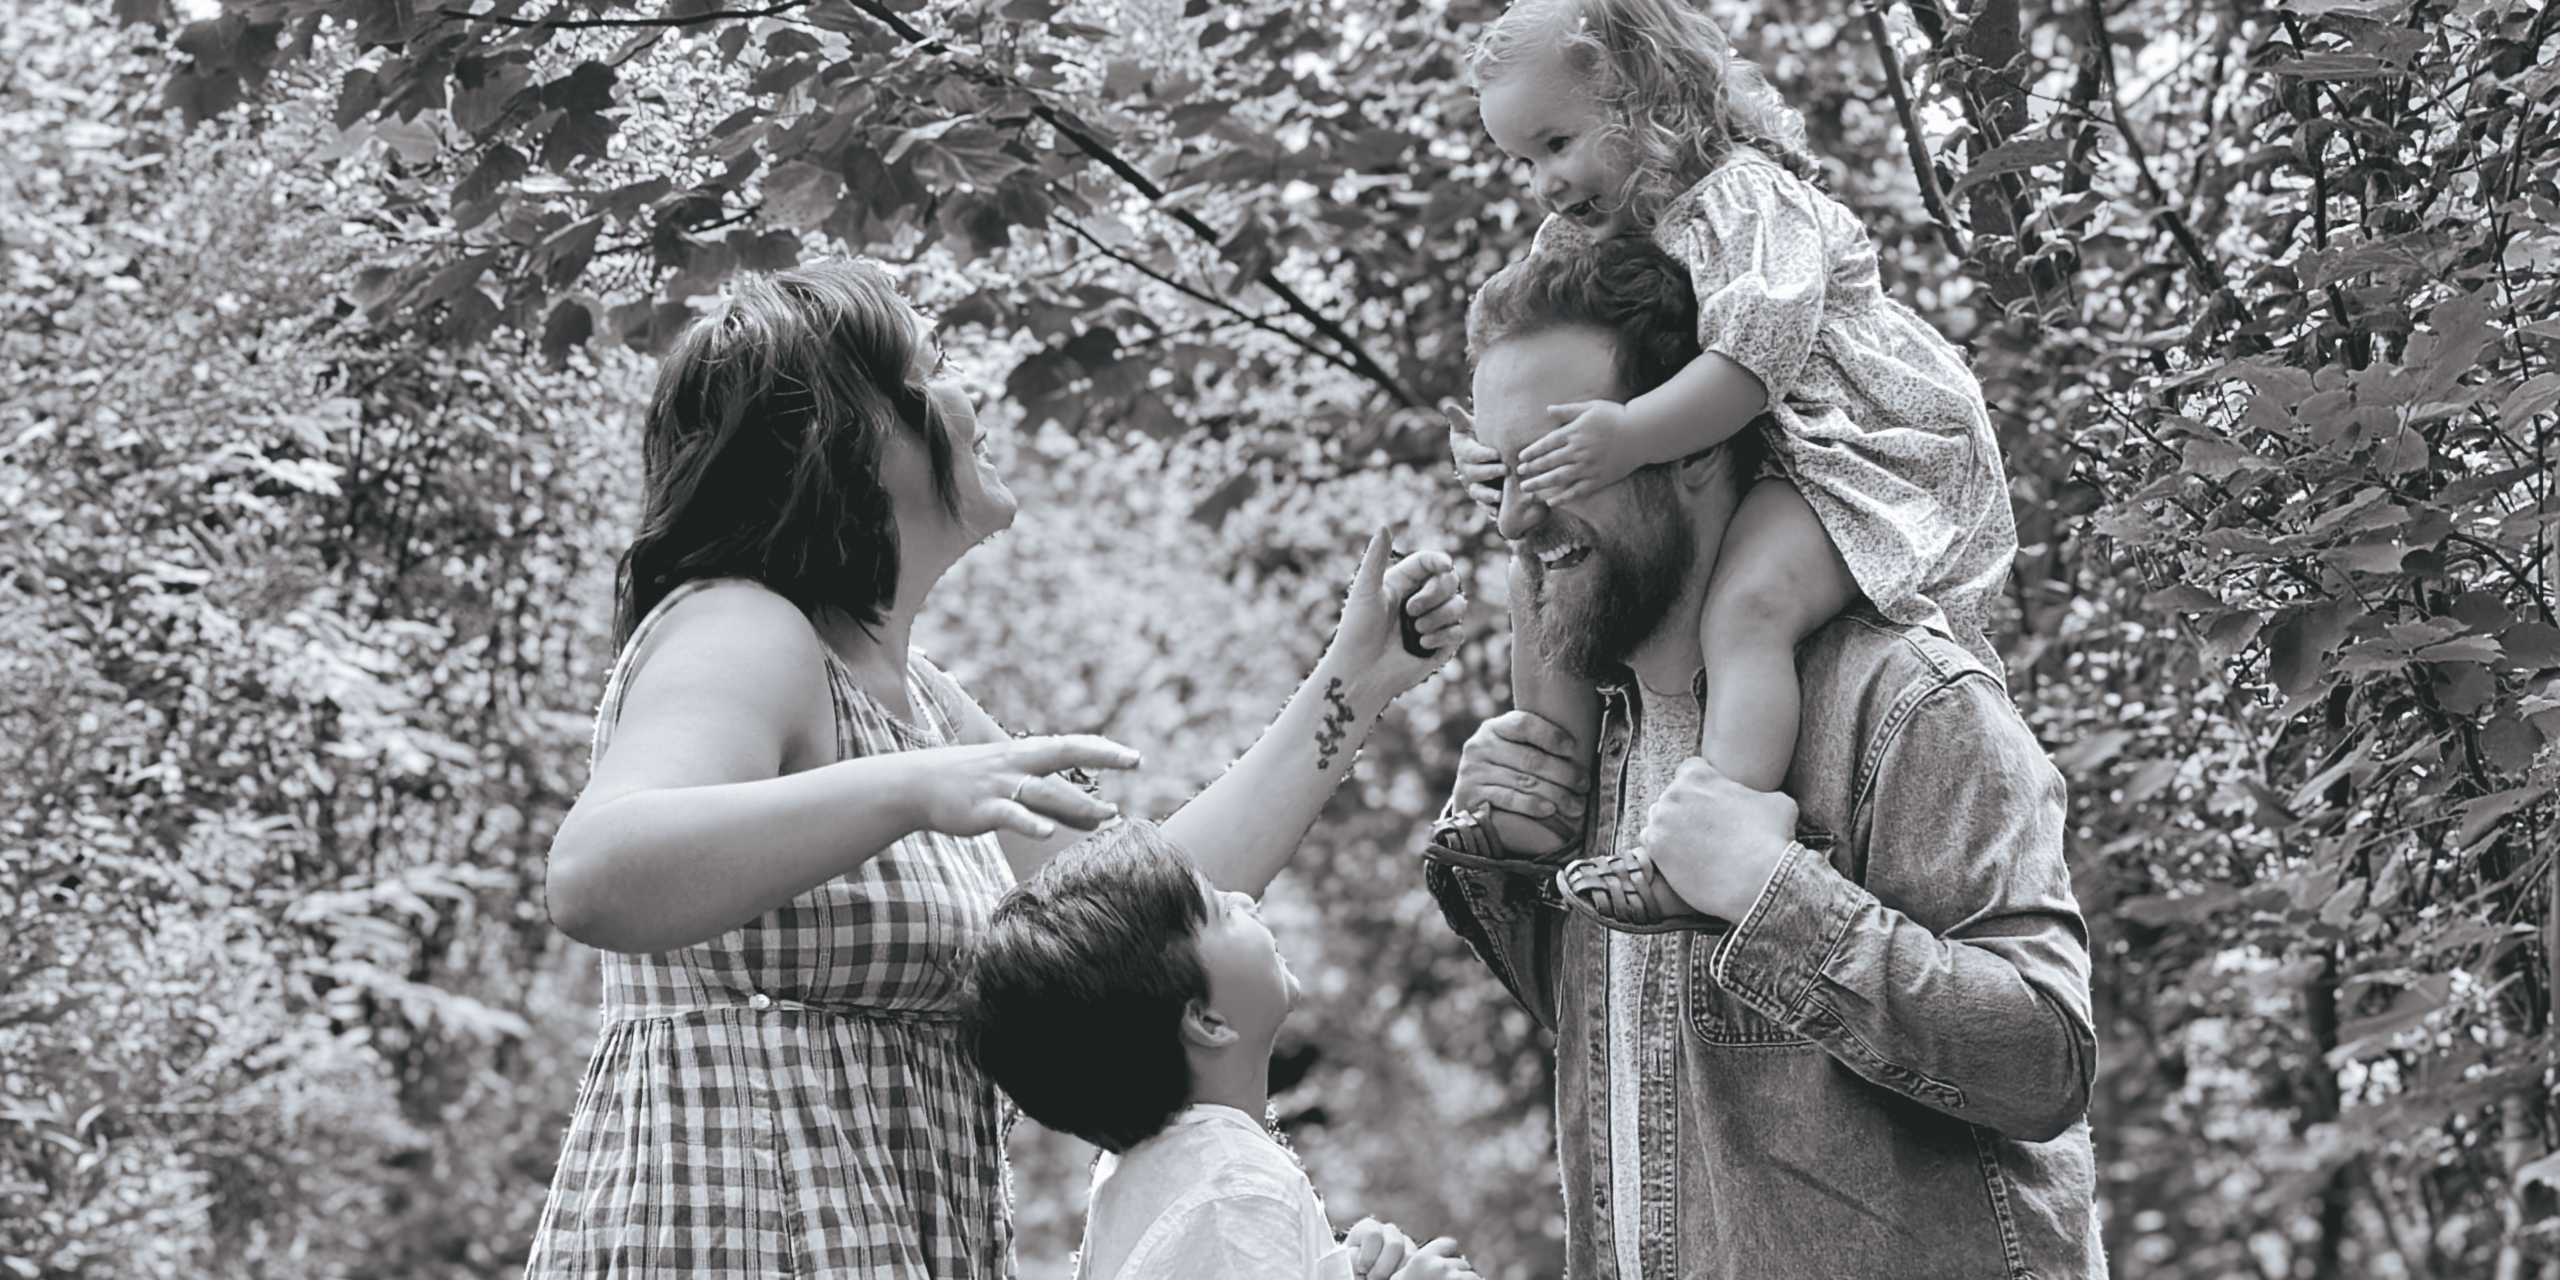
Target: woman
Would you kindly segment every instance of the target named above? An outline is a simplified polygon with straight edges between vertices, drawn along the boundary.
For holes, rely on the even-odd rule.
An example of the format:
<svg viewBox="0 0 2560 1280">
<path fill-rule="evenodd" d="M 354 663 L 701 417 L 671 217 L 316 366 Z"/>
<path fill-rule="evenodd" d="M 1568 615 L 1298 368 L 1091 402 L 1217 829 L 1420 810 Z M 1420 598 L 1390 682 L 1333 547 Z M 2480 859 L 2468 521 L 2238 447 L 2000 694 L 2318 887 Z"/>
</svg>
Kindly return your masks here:
<svg viewBox="0 0 2560 1280">
<path fill-rule="evenodd" d="M 620 566 L 618 660 L 599 711 L 590 783 L 554 838 L 549 905 L 561 930 L 604 950 L 605 1021 L 535 1241 L 527 1276 L 996 1277 L 1012 1273 L 999 1095 L 968 1063 L 955 1034 L 962 955 L 1011 881 L 1114 812 L 1057 773 L 1135 765 L 1136 753 L 1096 736 L 1010 739 L 954 682 L 908 647 L 912 624 L 937 580 L 964 552 L 1011 523 L 1016 503 L 991 464 L 971 405 L 941 371 L 930 330 L 875 263 L 831 262 L 738 281 L 721 309 L 691 327 L 665 361 L 646 425 L 643 527 Z M 1258 894 L 1292 852 L 1383 706 L 1434 669 L 1454 642 L 1464 611 L 1447 558 L 1420 554 L 1387 569 L 1383 533 L 1371 544 L 1326 657 L 1260 743 L 1164 826 L 1199 850 L 1220 886 Z M 1414 657 L 1398 642 L 1398 602 L 1437 653 Z"/>
</svg>

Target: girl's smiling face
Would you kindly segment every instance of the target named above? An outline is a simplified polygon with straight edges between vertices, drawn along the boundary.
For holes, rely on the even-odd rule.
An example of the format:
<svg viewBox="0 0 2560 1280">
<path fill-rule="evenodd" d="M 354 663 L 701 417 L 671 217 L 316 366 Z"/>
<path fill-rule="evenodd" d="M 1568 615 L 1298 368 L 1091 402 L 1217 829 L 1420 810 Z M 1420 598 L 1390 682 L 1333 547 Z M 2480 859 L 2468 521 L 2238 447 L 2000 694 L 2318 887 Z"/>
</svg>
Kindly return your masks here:
<svg viewBox="0 0 2560 1280">
<path fill-rule="evenodd" d="M 1505 153 L 1532 165 L 1534 194 L 1547 208 L 1581 225 L 1596 238 L 1605 238 L 1625 228 L 1620 198 L 1630 169 L 1624 148 L 1615 141 L 1606 108 L 1589 93 L 1586 79 L 1569 68 L 1560 48 L 1548 45 L 1497 69 L 1481 91 L 1480 113 L 1489 134 Z"/>
</svg>

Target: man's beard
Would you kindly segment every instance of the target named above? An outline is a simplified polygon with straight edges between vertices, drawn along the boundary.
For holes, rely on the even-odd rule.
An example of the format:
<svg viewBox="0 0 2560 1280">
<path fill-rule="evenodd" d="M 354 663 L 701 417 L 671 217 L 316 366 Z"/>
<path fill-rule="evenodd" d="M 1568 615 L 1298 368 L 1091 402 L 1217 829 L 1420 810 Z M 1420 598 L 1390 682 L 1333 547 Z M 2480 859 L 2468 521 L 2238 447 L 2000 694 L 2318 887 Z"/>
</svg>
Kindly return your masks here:
<svg viewBox="0 0 2560 1280">
<path fill-rule="evenodd" d="M 1618 677 L 1627 658 L 1658 631 L 1680 594 L 1695 554 L 1695 534 L 1684 518 L 1671 477 L 1643 470 L 1630 478 L 1632 509 L 1639 514 L 1638 526 L 1625 537 L 1609 537 L 1589 522 L 1553 513 L 1550 522 L 1572 520 L 1573 532 L 1558 530 L 1524 544 L 1531 589 L 1532 636 L 1544 661 L 1568 674 L 1594 682 Z M 1535 547 L 1579 540 L 1589 546 L 1589 562 L 1572 570 L 1562 583 L 1553 584 L 1534 556 Z"/>
</svg>

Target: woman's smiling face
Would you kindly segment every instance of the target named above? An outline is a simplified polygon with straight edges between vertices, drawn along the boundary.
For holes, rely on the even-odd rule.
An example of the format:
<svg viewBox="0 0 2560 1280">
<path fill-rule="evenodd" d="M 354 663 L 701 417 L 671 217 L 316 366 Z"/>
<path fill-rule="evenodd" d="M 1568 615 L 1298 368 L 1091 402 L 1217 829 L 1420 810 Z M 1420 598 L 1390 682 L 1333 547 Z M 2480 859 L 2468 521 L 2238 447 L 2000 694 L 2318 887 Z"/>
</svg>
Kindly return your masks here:
<svg viewBox="0 0 2560 1280">
<path fill-rule="evenodd" d="M 1568 67 L 1560 49 L 1548 45 L 1498 68 L 1481 93 L 1480 113 L 1489 134 L 1504 152 L 1532 166 L 1534 194 L 1547 208 L 1582 226 L 1598 239 L 1624 229 L 1619 199 L 1629 168 L 1623 147 L 1614 140 L 1605 108 L 1589 93 L 1586 80 Z"/>
<path fill-rule="evenodd" d="M 931 326 L 919 318 L 918 373 L 950 436 L 960 524 L 974 543 L 1011 526 L 1019 504 L 994 464 L 985 433 L 966 388 L 950 371 L 946 356 L 932 337 Z"/>
</svg>

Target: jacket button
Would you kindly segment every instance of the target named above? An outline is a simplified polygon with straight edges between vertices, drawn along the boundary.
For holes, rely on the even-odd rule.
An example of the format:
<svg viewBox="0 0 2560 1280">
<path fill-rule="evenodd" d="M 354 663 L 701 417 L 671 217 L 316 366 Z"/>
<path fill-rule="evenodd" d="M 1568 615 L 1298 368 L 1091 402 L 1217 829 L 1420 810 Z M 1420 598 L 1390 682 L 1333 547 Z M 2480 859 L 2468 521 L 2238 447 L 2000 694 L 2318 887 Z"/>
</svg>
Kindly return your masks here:
<svg viewBox="0 0 2560 1280">
<path fill-rule="evenodd" d="M 773 1002 L 769 995 L 760 992 L 753 995 L 747 1003 L 751 1009 L 762 1010 L 770 1008 Z"/>
</svg>

